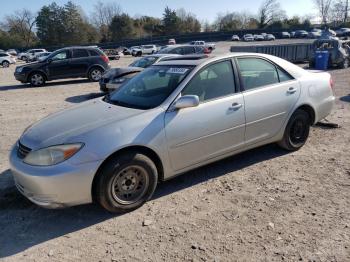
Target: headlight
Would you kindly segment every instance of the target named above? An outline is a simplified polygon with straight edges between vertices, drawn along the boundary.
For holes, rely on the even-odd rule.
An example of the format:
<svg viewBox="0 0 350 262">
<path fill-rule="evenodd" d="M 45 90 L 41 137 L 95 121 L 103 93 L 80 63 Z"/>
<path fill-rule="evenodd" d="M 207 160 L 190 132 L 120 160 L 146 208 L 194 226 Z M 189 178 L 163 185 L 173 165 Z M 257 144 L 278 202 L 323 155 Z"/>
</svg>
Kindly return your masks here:
<svg viewBox="0 0 350 262">
<path fill-rule="evenodd" d="M 74 144 L 70 144 L 53 146 L 45 148 L 30 152 L 26 157 L 25 156 L 24 162 L 30 165 L 44 166 L 48 166 L 55 165 L 64 161 L 68 159 L 78 152 L 83 146 L 85 144 L 81 143 L 78 143 Z"/>
<path fill-rule="evenodd" d="M 125 82 L 126 78 L 120 77 L 122 78 L 117 78 L 112 80 L 111 82 L 113 83 L 120 84 L 124 82 Z"/>
<path fill-rule="evenodd" d="M 17 73 L 21 73 L 23 71 L 23 67 L 17 67 L 16 70 Z"/>
</svg>

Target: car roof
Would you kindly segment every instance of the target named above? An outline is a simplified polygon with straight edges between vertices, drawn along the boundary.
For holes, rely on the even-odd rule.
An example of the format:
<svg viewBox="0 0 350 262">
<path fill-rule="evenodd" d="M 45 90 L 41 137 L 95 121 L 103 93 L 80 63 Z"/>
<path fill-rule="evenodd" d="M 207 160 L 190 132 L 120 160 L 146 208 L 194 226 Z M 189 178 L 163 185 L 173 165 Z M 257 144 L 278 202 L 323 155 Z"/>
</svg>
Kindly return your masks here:
<svg viewBox="0 0 350 262">
<path fill-rule="evenodd" d="M 181 56 L 177 54 L 165 54 L 161 53 L 159 54 L 155 54 L 144 56 L 145 57 L 155 57 L 159 58 L 164 57 L 172 57 Z"/>
<path fill-rule="evenodd" d="M 231 58 L 243 56 L 250 57 L 254 56 L 255 57 L 265 58 L 277 64 L 290 73 L 293 77 L 298 78 L 307 73 L 307 71 L 298 66 L 291 63 L 285 60 L 275 56 L 260 53 L 232 52 L 233 53 L 228 53 L 218 56 L 210 56 L 206 58 L 201 59 L 189 60 L 169 60 L 161 62 L 156 65 L 165 66 L 198 66 L 203 64 L 207 64 L 225 59 L 229 59 Z"/>
</svg>

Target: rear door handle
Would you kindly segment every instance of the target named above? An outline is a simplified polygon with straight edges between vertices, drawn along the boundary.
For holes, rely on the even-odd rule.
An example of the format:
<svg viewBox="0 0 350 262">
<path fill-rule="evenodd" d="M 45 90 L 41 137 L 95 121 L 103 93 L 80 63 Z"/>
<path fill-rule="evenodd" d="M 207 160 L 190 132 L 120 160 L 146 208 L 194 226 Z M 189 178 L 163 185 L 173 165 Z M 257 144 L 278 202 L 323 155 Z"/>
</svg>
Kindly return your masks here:
<svg viewBox="0 0 350 262">
<path fill-rule="evenodd" d="M 297 92 L 297 89 L 293 87 L 290 87 L 287 92 L 287 93 L 292 94 L 293 94 Z"/>
<path fill-rule="evenodd" d="M 240 109 L 243 105 L 239 103 L 233 103 L 231 107 L 229 108 L 232 110 L 236 110 Z"/>
</svg>

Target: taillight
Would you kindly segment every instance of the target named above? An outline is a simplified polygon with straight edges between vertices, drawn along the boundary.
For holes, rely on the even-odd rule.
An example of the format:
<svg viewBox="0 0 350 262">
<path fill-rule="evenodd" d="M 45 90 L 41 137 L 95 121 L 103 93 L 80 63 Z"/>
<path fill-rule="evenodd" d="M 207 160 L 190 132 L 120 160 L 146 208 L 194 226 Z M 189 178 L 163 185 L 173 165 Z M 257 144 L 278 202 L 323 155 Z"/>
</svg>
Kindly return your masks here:
<svg viewBox="0 0 350 262">
<path fill-rule="evenodd" d="M 204 54 L 210 54 L 210 49 L 206 48 L 204 48 Z"/>
<path fill-rule="evenodd" d="M 108 57 L 105 55 L 101 55 L 100 57 L 102 58 L 104 62 L 108 64 L 110 62 Z"/>
<path fill-rule="evenodd" d="M 331 89 L 334 89 L 334 82 L 331 76 L 329 81 Z"/>
</svg>

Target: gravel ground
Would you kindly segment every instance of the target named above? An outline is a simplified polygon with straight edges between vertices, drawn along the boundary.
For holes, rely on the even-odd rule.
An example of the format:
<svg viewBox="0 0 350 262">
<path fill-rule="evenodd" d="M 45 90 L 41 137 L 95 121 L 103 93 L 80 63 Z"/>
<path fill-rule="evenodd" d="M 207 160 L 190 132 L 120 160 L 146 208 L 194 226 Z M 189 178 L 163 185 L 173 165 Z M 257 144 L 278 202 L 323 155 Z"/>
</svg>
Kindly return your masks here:
<svg viewBox="0 0 350 262">
<path fill-rule="evenodd" d="M 20 84 L 13 79 L 13 66 L 6 69 L 0 67 L 0 260 L 9 261 L 176 261 L 350 261 L 350 87 L 350 69 L 330 71 L 335 81 L 336 105 L 328 119 L 342 126 L 338 129 L 313 127 L 307 144 L 299 152 L 287 153 L 274 145 L 265 146 L 190 172 L 168 182 L 160 184 L 152 200 L 136 211 L 118 216 L 109 214 L 96 205 L 87 205 L 61 210 L 47 210 L 37 207 L 19 194 L 15 188 L 9 171 L 8 156 L 10 148 L 28 125 L 53 112 L 99 96 L 98 84 L 82 80 L 57 81 L 39 89 Z M 231 42 L 220 42 L 215 53 L 225 53 Z M 133 59 L 124 57 L 119 61 L 112 62 L 114 66 L 127 65 Z"/>
</svg>

